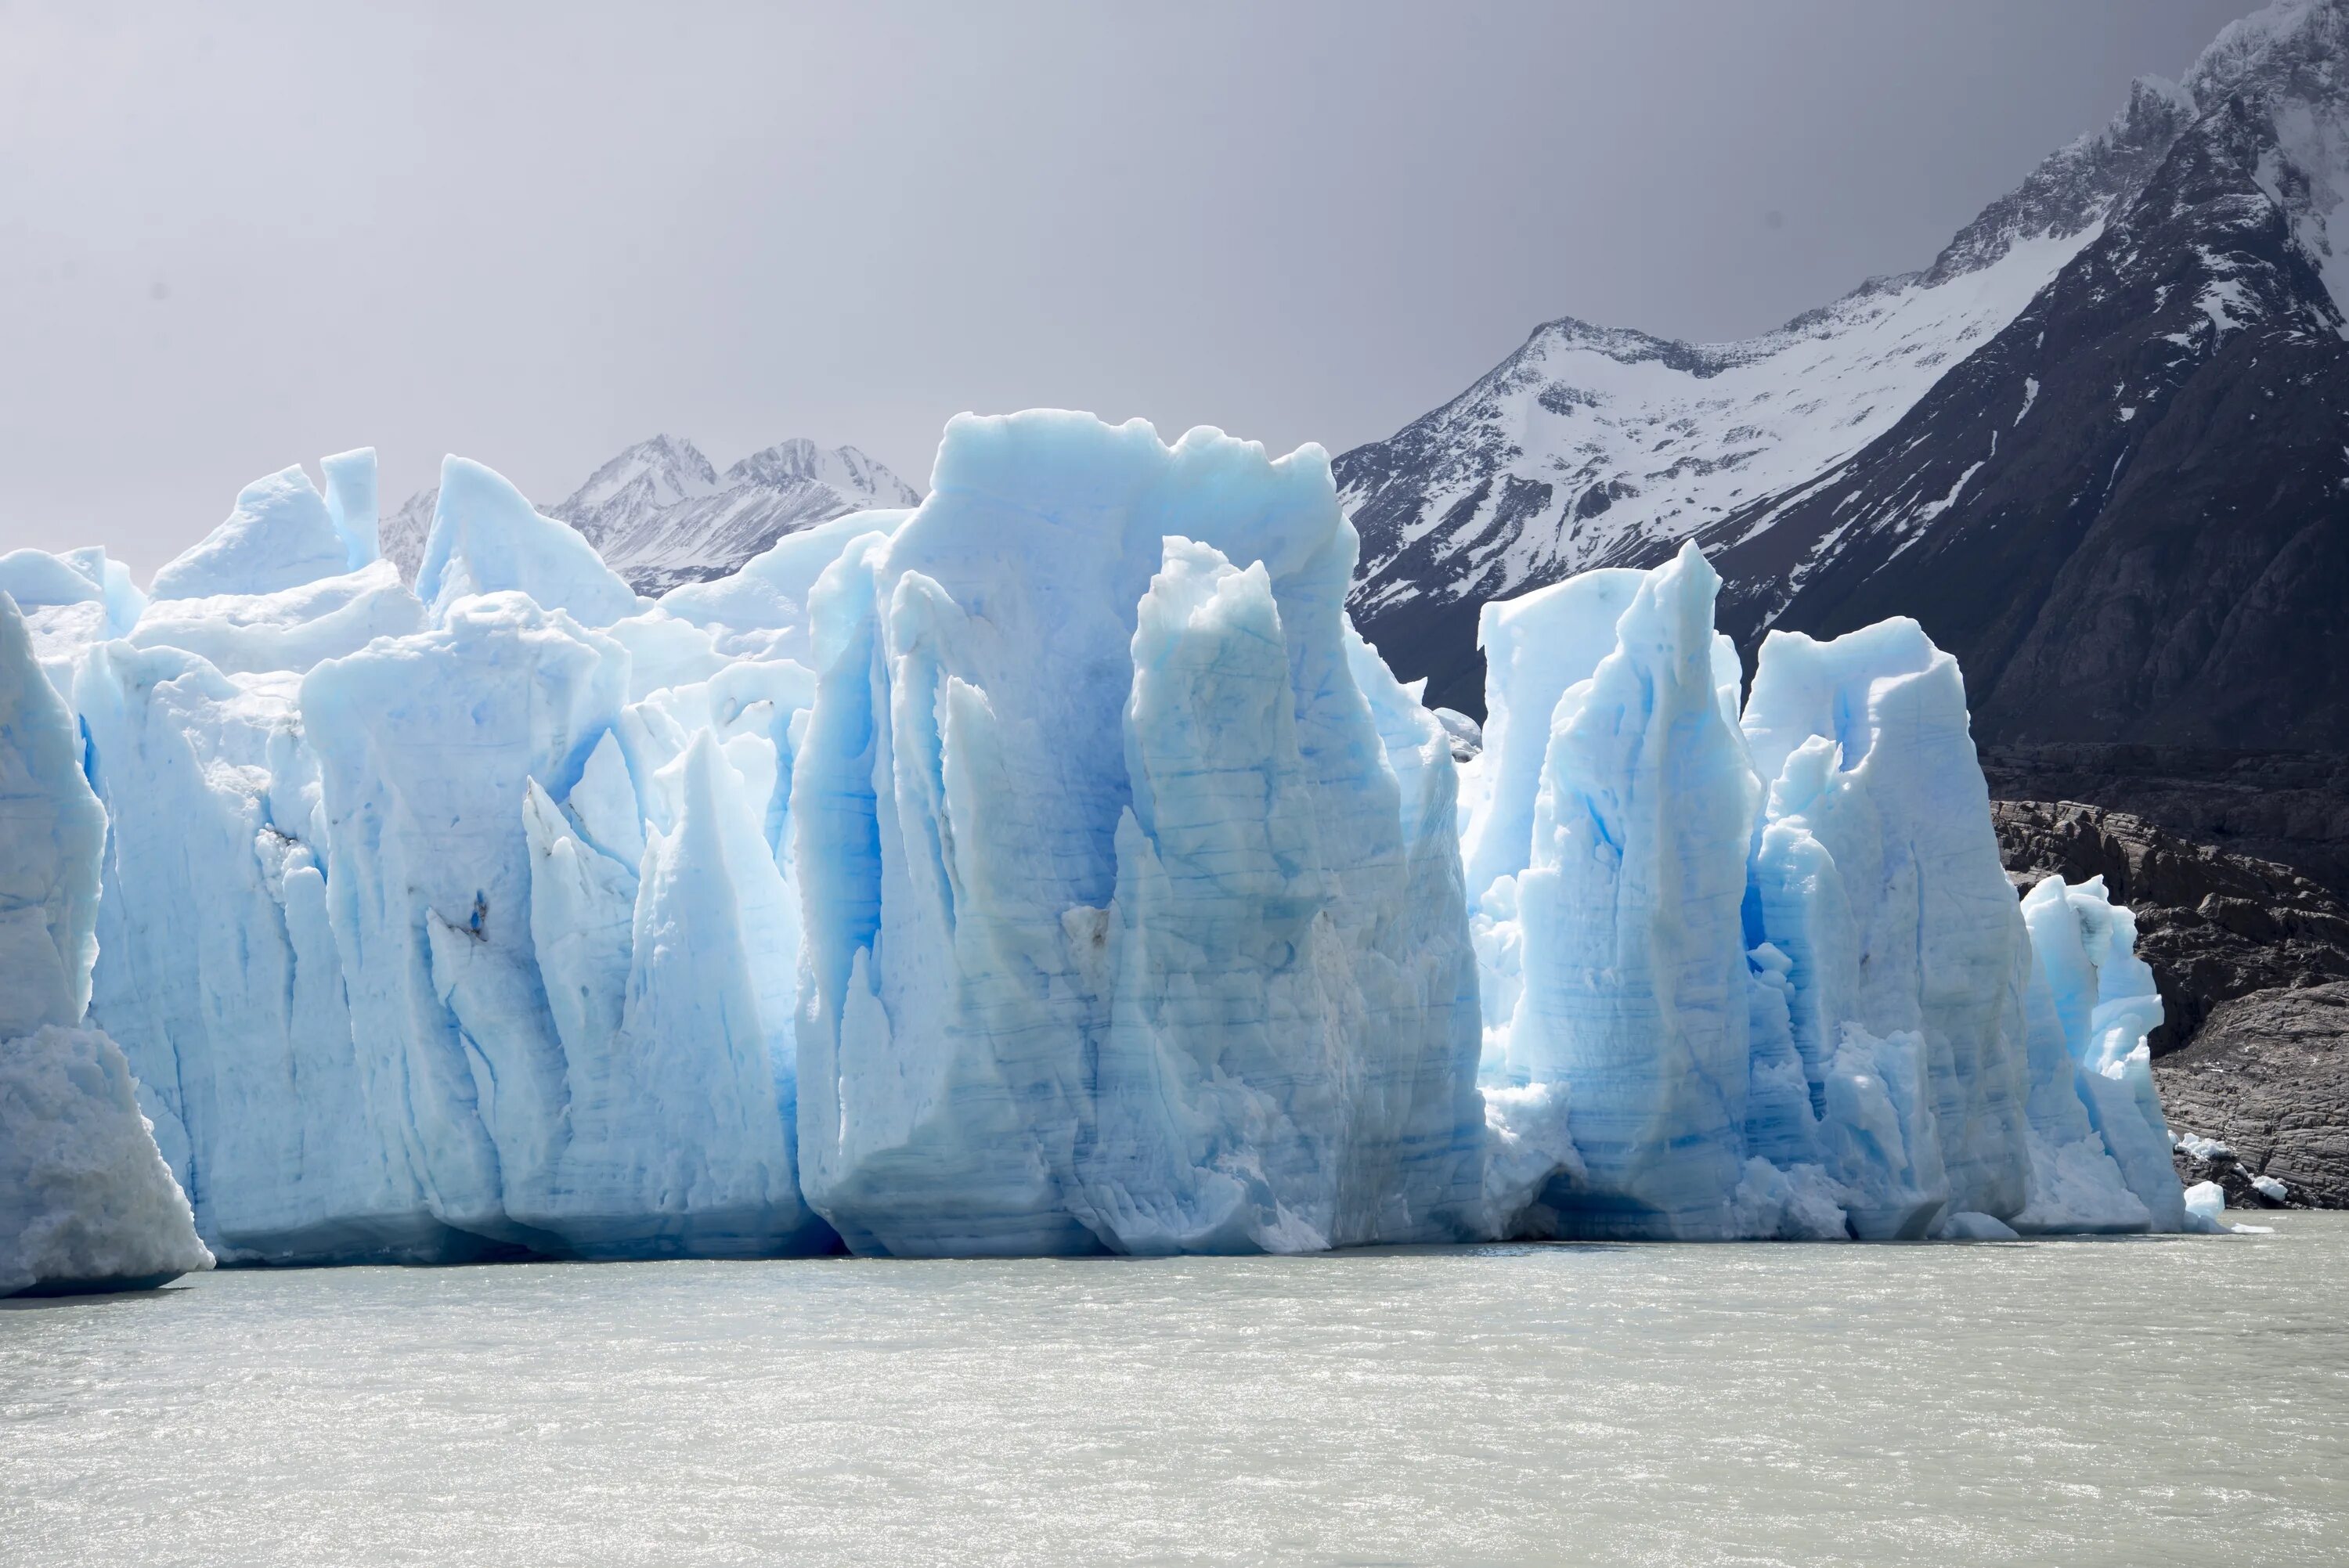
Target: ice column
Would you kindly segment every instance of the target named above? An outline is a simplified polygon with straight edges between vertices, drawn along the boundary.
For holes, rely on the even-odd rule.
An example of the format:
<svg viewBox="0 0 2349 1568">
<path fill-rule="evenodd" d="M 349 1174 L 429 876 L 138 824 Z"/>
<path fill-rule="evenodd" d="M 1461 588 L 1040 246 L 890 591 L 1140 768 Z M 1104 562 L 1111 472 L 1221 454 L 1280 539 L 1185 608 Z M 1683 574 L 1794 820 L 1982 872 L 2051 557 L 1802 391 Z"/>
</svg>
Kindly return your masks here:
<svg viewBox="0 0 2349 1568">
<path fill-rule="evenodd" d="M 1734 1199 L 1743 1176 L 1750 1031 L 1747 965 L 1740 922 L 1746 847 L 1757 791 L 1740 736 L 1724 710 L 1712 612 L 1720 580 L 1692 546 L 1640 582 L 1617 623 L 1614 649 L 1560 697 L 1551 717 L 1526 870 L 1517 879 L 1525 982 L 1508 1038 L 1506 1079 L 1515 1085 L 1570 1084 L 1572 1138 L 1584 1169 L 1552 1181 L 1524 1225 L 1536 1233 L 1708 1239 L 1740 1233 Z"/>
<path fill-rule="evenodd" d="M 70 714 L 35 656 L 30 633 L 13 598 L 0 592 L 0 1296 L 25 1291 L 142 1288 L 212 1264 L 194 1230 L 188 1204 L 140 1115 L 123 1054 L 103 1033 L 81 1027 L 90 989 L 105 816 L 80 769 L 80 748 Z"/>
<path fill-rule="evenodd" d="M 1828 642 L 1777 632 L 1764 640 L 1743 722 L 1757 770 L 1771 782 L 1767 818 L 1756 841 L 1753 932 L 1793 959 L 1795 1037 L 1830 1124 L 1838 1093 L 1872 1100 L 1879 1084 L 1904 1130 L 1904 1154 L 1878 1139 L 1866 1144 L 1878 1154 L 1852 1164 L 1859 1148 L 1844 1133 L 1845 1175 L 1859 1191 L 1853 1222 L 1862 1235 L 1916 1233 L 1945 1212 L 2010 1217 L 2023 1207 L 2028 1167 L 2023 1015 L 2017 965 L 2023 940 L 1990 823 L 1987 792 L 1971 739 L 1961 672 L 1913 621 L 1896 618 Z M 1879 1108 L 1866 1119 L 1889 1126 Z"/>
<path fill-rule="evenodd" d="M 809 939 L 801 1032 L 801 1138 L 808 1196 L 858 1250 L 910 1253 L 1283 1247 L 1464 1235 L 1475 1224 L 1480 1139 L 1458 906 L 1430 915 L 1406 907 L 1428 881 L 1426 822 L 1426 736 L 1395 723 L 1401 769 L 1352 671 L 1341 605 L 1356 548 L 1318 448 L 1269 462 L 1260 448 L 1198 429 L 1169 449 L 1146 425 L 1041 412 L 950 424 L 929 499 L 885 545 L 852 553 L 813 593 L 822 680 L 793 785 Z"/>
<path fill-rule="evenodd" d="M 2150 1070 L 2147 1035 L 2162 1022 L 2162 1006 L 2149 967 L 2135 954 L 2136 923 L 2132 911 L 2109 902 L 2101 876 L 2074 887 L 2052 877 L 2037 884 L 2022 903 L 2033 955 L 2032 985 L 2041 1006 L 2034 1009 L 2037 1032 L 2059 1041 L 2075 1072 L 2071 1084 L 2128 1191 L 2143 1205 L 2150 1229 L 2175 1233 L 2187 1225 L 2182 1190 L 2171 1156 L 2171 1140 Z M 2073 1221 L 2063 1228 L 2092 1228 L 2058 1206 L 2057 1222 Z M 2120 1206 L 2108 1202 L 2099 1206 L 2108 1212 Z"/>
</svg>

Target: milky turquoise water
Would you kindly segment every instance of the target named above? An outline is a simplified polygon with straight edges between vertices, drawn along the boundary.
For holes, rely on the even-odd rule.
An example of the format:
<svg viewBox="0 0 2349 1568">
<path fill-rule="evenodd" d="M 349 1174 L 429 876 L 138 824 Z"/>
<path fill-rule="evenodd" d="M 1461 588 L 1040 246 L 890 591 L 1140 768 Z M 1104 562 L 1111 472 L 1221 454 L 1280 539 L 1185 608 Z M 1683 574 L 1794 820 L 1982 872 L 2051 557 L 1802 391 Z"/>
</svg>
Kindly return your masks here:
<svg viewBox="0 0 2349 1568">
<path fill-rule="evenodd" d="M 0 1307 L 0 1563 L 1054 1563 L 1906 1564 L 2349 1562 L 2349 1215 L 2282 1214 L 2274 1236 L 1930 1246 L 1509 1247 L 1251 1260 L 565 1265 L 211 1274 L 144 1296 Z"/>
</svg>

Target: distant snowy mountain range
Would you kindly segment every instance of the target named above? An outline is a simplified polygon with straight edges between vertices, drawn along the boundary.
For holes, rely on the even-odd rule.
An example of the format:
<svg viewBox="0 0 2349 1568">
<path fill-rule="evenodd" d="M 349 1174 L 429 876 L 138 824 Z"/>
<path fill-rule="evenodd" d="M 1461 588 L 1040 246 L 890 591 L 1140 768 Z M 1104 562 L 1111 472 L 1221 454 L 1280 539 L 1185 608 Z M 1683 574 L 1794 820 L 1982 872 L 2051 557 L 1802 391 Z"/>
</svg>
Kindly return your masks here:
<svg viewBox="0 0 2349 1568">
<path fill-rule="evenodd" d="M 1772 626 L 1835 634 L 1891 614 L 1911 614 L 1963 662 L 1982 736 L 2349 749 L 2349 639 L 2337 609 L 2349 587 L 2349 0 L 2285 0 L 2224 30 L 2178 85 L 2146 77 L 2109 127 L 2063 150 L 1964 228 L 1925 272 L 1876 281 L 1758 339 L 1701 346 L 1563 319 L 1547 324 L 1477 384 L 1389 438 L 1342 454 L 1336 473 L 1364 542 L 1352 612 L 1401 676 L 1429 677 L 1428 701 L 1482 712 L 1477 607 L 1600 564 L 1651 565 L 1694 535 L 1726 577 L 1724 620 L 1748 649 Z"/>
<path fill-rule="evenodd" d="M 745 457 L 720 475 L 692 442 L 663 434 L 632 446 L 603 465 L 564 501 L 541 508 L 546 515 L 572 523 L 640 593 L 657 594 L 681 583 L 726 575 L 787 534 L 856 510 L 917 505 L 921 494 L 854 447 L 823 448 L 806 439 L 788 439 Z M 429 489 L 415 495 L 379 525 L 382 552 L 413 582 L 439 493 Z"/>
</svg>

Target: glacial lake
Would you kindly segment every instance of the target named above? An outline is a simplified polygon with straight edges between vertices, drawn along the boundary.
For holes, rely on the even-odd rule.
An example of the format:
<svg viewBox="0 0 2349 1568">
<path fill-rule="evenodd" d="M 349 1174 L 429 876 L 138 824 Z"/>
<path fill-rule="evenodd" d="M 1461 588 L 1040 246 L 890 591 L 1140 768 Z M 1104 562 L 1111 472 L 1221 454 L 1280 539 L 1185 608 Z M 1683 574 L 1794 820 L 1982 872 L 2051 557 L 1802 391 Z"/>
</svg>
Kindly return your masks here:
<svg viewBox="0 0 2349 1568">
<path fill-rule="evenodd" d="M 147 1564 L 1319 1563 L 1964 1564 L 2337 1563 L 2349 1559 L 2349 1215 L 2287 1212 L 2270 1236 L 1952 1245 L 1501 1246 L 1274 1259 L 967 1263 L 832 1261 L 213 1273 L 139 1296 L 0 1305 L 0 1558 L 13 1568 L 110 1561 Z"/>
</svg>

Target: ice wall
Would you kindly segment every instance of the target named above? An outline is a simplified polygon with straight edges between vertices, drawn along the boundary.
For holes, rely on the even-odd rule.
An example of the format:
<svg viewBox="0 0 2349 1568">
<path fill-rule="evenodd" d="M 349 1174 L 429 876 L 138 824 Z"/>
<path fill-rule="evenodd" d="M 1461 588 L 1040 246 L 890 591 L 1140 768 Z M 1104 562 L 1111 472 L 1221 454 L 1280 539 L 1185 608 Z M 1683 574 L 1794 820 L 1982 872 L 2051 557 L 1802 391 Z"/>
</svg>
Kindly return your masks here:
<svg viewBox="0 0 2349 1568">
<path fill-rule="evenodd" d="M 1777 633 L 1765 639 L 1742 713 L 1734 659 L 1710 637 L 1713 577 L 1692 549 L 1651 573 L 1595 573 L 1485 612 L 1492 713 L 1464 833 L 1485 1010 L 1485 1077 L 1499 1149 L 1526 1145 L 1531 1090 L 1555 1084 L 1542 1113 L 1564 1114 L 1572 1149 L 1503 1229 L 1569 1235 L 1902 1237 L 2178 1227 L 2183 1221 L 2141 1043 L 2160 1015 L 2124 912 L 2107 910 L 2099 889 L 2043 891 L 2020 912 L 1998 859 L 1957 667 L 1912 622 L 1893 620 L 1827 643 Z M 1547 748 L 1526 734 L 1547 702 Z"/>
<path fill-rule="evenodd" d="M 246 1261 L 447 1260 L 512 1251 L 590 1256 L 771 1254 L 837 1244 L 798 1192 L 792 1032 L 799 944 L 797 889 L 789 868 L 790 754 L 814 686 L 804 665 L 770 654 L 804 634 L 796 602 L 742 584 L 706 584 L 732 619 L 707 627 L 642 603 L 564 527 L 539 517 L 491 471 L 453 459 L 445 472 L 429 607 L 373 557 L 372 454 L 330 458 L 324 500 L 284 475 L 248 490 L 296 500 L 240 511 L 190 555 L 211 573 L 167 580 L 185 593 L 141 603 L 123 624 L 65 648 L 62 663 L 88 738 L 87 769 L 109 809 L 94 1014 L 124 1041 L 160 1143 L 215 1247 Z M 302 581 L 237 564 L 280 557 L 308 562 Z"/>
<path fill-rule="evenodd" d="M 1272 462 L 1258 447 L 1200 428 L 1170 449 L 1141 421 L 1112 429 L 1083 415 L 1040 413 L 950 423 L 928 499 L 887 542 L 848 553 L 813 593 L 821 681 L 792 799 L 807 881 L 807 960 L 800 1032 L 803 1175 L 810 1200 L 860 1250 L 905 1254 L 1299 1248 L 1467 1235 L 1476 1225 L 1482 1115 L 1471 1082 L 1476 1038 L 1460 906 L 1410 907 L 1414 889 L 1444 882 L 1454 850 L 1427 833 L 1450 758 L 1425 726 L 1392 718 L 1396 759 L 1354 673 L 1341 603 L 1357 549 L 1317 447 Z"/>
<path fill-rule="evenodd" d="M 149 1142 L 206 1243 L 233 1262 L 427 1261 L 478 1257 L 1238 1252 L 1497 1236 L 1878 1238 L 2171 1229 L 2186 1222 L 2142 1041 L 2160 1013 L 2127 916 L 2090 886 L 2043 885 L 2019 909 L 2000 869 L 1956 665 L 1905 621 L 1827 642 L 1773 635 L 1741 706 L 1742 670 L 1711 620 L 1718 579 L 1693 548 L 1651 572 L 1598 572 L 1485 610 L 1489 724 L 1464 772 L 1444 727 L 1355 634 L 1341 609 L 1356 547 L 1318 448 L 1280 459 L 1204 428 L 1168 447 L 1148 427 L 1041 411 L 950 425 L 928 500 L 789 535 L 735 575 L 646 602 L 491 469 L 450 459 L 417 595 L 376 557 L 373 453 L 271 475 L 143 594 L 101 551 L 3 555 L 0 656 L 0 1039 L 43 1040 L 16 1081 L 50 1159 Z"/>
<path fill-rule="evenodd" d="M 2035 1155 L 2045 1172 L 2036 1184 L 2032 1229 L 2129 1229 L 2131 1198 L 2145 1209 L 2149 1228 L 2166 1232 L 2186 1228 L 2184 1201 L 2170 1153 L 2172 1142 L 2151 1074 L 2146 1037 L 2163 1021 L 2162 1006 L 2149 967 L 2135 954 L 2136 918 L 2127 907 L 2110 904 L 2101 876 L 2073 887 L 2053 877 L 2037 884 L 2022 901 L 2033 952 L 2031 987 L 2034 1109 L 2045 1088 L 2073 1089 L 2070 1100 L 2054 1094 Z M 2069 1151 L 2098 1142 L 2108 1157 L 2109 1171 Z"/>
<path fill-rule="evenodd" d="M 106 818 L 83 775 L 72 717 L 36 658 L 31 634 L 13 598 L 0 593 L 0 1039 L 18 1037 L 47 1026 L 77 1026 L 88 1006 L 96 946 L 99 856 L 106 832 Z"/>
<path fill-rule="evenodd" d="M 1525 869 L 1515 879 L 1524 975 L 1499 1075 L 1506 1084 L 1563 1083 L 1570 1087 L 1573 1138 L 1584 1169 L 1551 1183 L 1526 1226 L 1548 1233 L 1716 1239 L 1737 1233 L 1749 1047 L 1747 968 L 1740 925 L 1744 851 L 1756 793 L 1741 739 L 1720 701 L 1712 611 L 1719 579 L 1693 549 L 1638 582 L 1616 623 L 1613 646 L 1556 699 L 1540 764 Z M 1512 708 L 1498 767 L 1517 762 L 1518 714 Z M 1560 595 L 1560 609 L 1604 611 L 1607 594 Z M 1524 790 L 1519 780 L 1495 776 L 1495 805 L 1506 809 Z"/>
<path fill-rule="evenodd" d="M 143 1288 L 212 1264 L 196 1237 L 189 1207 L 140 1116 L 124 1055 L 103 1033 L 79 1027 L 89 997 L 105 817 L 83 774 L 71 715 L 40 666 L 27 626 L 12 596 L 0 592 L 0 1292 Z"/>
</svg>

